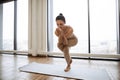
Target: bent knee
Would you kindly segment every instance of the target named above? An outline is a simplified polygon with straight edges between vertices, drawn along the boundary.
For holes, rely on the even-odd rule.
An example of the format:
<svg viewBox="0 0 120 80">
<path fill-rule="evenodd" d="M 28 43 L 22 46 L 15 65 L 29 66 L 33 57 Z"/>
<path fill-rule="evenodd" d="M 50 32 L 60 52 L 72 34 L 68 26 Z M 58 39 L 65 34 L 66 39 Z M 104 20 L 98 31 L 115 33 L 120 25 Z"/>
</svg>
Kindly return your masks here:
<svg viewBox="0 0 120 80">
<path fill-rule="evenodd" d="M 71 39 L 73 40 L 69 40 L 68 46 L 71 47 L 77 45 L 78 41 L 78 39 Z"/>
</svg>

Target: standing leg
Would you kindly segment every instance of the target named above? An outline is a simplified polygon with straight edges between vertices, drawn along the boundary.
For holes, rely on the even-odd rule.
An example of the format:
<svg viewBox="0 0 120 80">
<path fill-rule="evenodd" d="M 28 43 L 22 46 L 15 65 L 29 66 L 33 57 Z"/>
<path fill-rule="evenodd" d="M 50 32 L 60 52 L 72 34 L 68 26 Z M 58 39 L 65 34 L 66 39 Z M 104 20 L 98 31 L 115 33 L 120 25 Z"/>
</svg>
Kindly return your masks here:
<svg viewBox="0 0 120 80">
<path fill-rule="evenodd" d="M 71 67 L 72 60 L 69 53 L 69 47 L 70 47 L 76 44 L 77 42 L 77 40 L 73 39 L 69 39 L 68 41 L 68 45 L 64 45 L 63 42 L 64 40 L 62 36 L 59 36 L 58 42 L 59 41 L 57 46 L 58 46 L 59 49 L 64 53 L 64 57 L 67 63 L 67 68 L 66 66 L 65 72 L 69 71 Z"/>
<path fill-rule="evenodd" d="M 65 72 L 69 71 L 71 67 L 72 60 L 69 53 L 69 47 L 68 46 L 64 46 L 63 53 L 64 51 L 64 57 L 67 63 L 67 68 L 66 66 Z"/>
<path fill-rule="evenodd" d="M 65 70 L 65 72 L 69 71 L 71 66 L 72 60 L 69 53 L 69 47 L 75 46 L 76 45 L 78 41 L 77 38 L 73 38 L 68 40 L 68 45 L 63 47 L 64 56 L 66 60 L 67 64 L 67 66 Z"/>
</svg>

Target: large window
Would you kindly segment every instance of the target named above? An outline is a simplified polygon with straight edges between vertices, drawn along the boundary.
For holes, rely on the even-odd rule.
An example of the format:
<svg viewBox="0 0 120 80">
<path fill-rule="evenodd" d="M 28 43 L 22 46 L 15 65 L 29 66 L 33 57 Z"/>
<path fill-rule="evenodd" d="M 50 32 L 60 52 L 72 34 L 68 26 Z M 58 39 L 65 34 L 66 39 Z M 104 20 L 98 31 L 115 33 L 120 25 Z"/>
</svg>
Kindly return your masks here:
<svg viewBox="0 0 120 80">
<path fill-rule="evenodd" d="M 117 38 L 116 33 L 117 33 L 116 30 L 116 0 L 90 0 L 90 26 L 91 42 L 91 53 L 99 53 L 103 54 L 105 53 L 112 54 L 116 54 L 117 52 L 117 42 L 116 38 L 117 40 L 116 36 Z"/>
<path fill-rule="evenodd" d="M 13 45 L 14 41 L 13 43 L 14 39 L 14 1 L 8 3 L 4 3 L 3 6 L 3 39 L 2 37 L 3 41 L 3 46 L 2 46 L 4 50 L 13 50 L 14 44 Z"/>
<path fill-rule="evenodd" d="M 4 24 L 2 25 L 0 25 L 0 29 L 3 29 L 1 30 L 0 41 L 1 41 L 0 44 L 0 48 L 3 50 L 19 50 L 23 51 L 24 50 L 28 50 L 28 0 L 16 0 L 18 1 L 13 1 L 1 4 L 0 5 L 0 12 L 1 10 L 0 14 L 1 20 L 0 18 L 0 23 Z"/>
<path fill-rule="evenodd" d="M 76 53 L 82 52 L 87 53 L 88 51 L 88 17 L 87 4 L 87 0 L 53 0 L 53 15 L 54 13 L 53 17 L 54 21 L 53 19 L 53 26 L 54 28 L 53 33 L 54 37 L 53 35 L 54 43 L 53 41 L 54 45 L 53 43 L 54 47 L 53 45 L 53 51 L 59 51 L 59 48 L 58 50 L 56 43 L 57 45 L 57 38 L 54 33 L 55 29 L 57 26 L 55 22 L 55 19 L 58 14 L 59 16 L 59 13 L 63 13 L 64 17 L 65 15 L 66 20 L 66 24 L 70 25 L 72 26 L 74 30 L 74 34 L 78 37 L 78 42 L 79 40 L 78 44 L 75 47 L 71 48 L 71 52 L 78 52 Z"/>
<path fill-rule="evenodd" d="M 28 50 L 28 0 L 18 0 L 17 3 L 17 49 L 20 50 Z"/>
<path fill-rule="evenodd" d="M 116 37 L 117 39 L 116 30 L 116 0 L 51 0 L 54 2 L 50 4 L 52 5 L 50 6 L 54 7 L 50 10 L 49 9 L 49 13 L 53 14 L 53 17 L 50 19 L 48 20 L 52 20 L 51 23 L 53 27 L 53 34 L 50 36 L 53 36 L 53 52 L 57 52 L 61 51 L 57 48 L 57 38 L 54 33 L 55 29 L 57 25 L 56 26 L 55 20 L 56 16 L 60 14 L 58 13 L 63 13 L 63 14 L 66 18 L 66 24 L 73 26 L 74 32 L 78 38 L 78 43 L 75 47 L 71 48 L 71 52 L 78 53 L 91 53 L 108 54 L 116 54 L 117 52 L 117 42 Z"/>
</svg>

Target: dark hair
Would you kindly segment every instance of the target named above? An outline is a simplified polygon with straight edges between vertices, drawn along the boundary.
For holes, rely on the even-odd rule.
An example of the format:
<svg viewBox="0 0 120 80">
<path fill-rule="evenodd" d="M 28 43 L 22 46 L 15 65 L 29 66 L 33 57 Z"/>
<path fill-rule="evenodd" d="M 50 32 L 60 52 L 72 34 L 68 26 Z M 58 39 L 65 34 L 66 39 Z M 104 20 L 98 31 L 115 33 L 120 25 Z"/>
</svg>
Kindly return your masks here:
<svg viewBox="0 0 120 80">
<path fill-rule="evenodd" d="M 65 17 L 64 17 L 62 13 L 61 13 L 56 17 L 56 21 L 58 20 L 62 20 L 65 24 L 66 22 Z"/>
</svg>

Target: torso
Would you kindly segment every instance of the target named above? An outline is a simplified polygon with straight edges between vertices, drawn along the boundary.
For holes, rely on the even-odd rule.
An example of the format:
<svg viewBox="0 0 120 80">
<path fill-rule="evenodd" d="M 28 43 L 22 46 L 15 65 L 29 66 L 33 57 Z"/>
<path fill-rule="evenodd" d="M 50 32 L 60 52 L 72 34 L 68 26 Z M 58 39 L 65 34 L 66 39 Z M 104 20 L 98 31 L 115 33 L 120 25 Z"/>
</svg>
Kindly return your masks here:
<svg viewBox="0 0 120 80">
<path fill-rule="evenodd" d="M 69 32 L 67 31 L 72 27 L 68 26 L 65 26 L 67 27 L 63 27 L 62 29 L 64 32 L 65 33 Z M 70 33 L 71 34 L 69 38 L 68 36 L 68 40 L 70 38 L 76 38 L 76 37 L 73 32 L 72 34 Z"/>
</svg>

